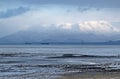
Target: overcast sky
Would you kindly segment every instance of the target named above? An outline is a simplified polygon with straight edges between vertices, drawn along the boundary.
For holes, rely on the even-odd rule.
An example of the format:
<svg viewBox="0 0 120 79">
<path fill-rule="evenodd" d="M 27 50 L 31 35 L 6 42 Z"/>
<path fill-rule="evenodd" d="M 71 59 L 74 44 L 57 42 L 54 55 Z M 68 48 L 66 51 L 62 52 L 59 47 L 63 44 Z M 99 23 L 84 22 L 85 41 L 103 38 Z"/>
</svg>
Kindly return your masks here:
<svg viewBox="0 0 120 79">
<path fill-rule="evenodd" d="M 86 33 L 103 34 L 120 33 L 120 0 L 0 0 L 0 37 L 2 37 L 19 31 L 24 30 L 29 30 L 29 28 L 36 28 L 41 30 L 41 27 L 50 27 L 59 29 L 63 28 L 62 29 L 72 30 L 79 29 L 80 32 Z"/>
</svg>

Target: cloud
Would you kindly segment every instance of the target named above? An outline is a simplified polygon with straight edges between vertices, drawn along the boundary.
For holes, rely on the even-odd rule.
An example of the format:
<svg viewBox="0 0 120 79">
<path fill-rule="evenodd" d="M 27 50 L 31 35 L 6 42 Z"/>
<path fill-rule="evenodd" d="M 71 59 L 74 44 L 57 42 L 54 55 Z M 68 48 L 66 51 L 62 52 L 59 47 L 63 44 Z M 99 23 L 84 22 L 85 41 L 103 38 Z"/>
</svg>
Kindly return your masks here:
<svg viewBox="0 0 120 79">
<path fill-rule="evenodd" d="M 120 0 L 76 0 L 1 0 L 0 3 L 0 37 L 6 36 L 13 33 L 26 30 L 31 30 L 35 29 L 35 32 L 39 32 L 44 31 L 48 34 L 52 32 L 53 36 L 55 34 L 56 36 L 59 35 L 58 32 L 62 35 L 69 33 L 71 37 L 72 38 L 77 36 L 78 38 L 79 36 L 82 37 L 78 34 L 82 33 L 84 37 L 84 34 L 88 34 L 89 35 L 85 37 L 88 37 L 93 34 L 100 35 L 112 35 L 118 33 L 119 35 L 120 31 L 120 18 L 119 16 L 120 12 Z M 115 22 L 119 22 L 119 23 L 113 23 Z M 118 35 L 117 35 L 118 37 L 120 36 Z"/>
<path fill-rule="evenodd" d="M 97 7 L 120 7 L 119 3 L 120 5 L 120 1 L 118 0 L 108 0 L 110 1 L 104 0 L 33 0 L 35 1 L 31 0 L 27 1 L 28 0 L 24 0 L 22 1 L 30 4 L 56 4 L 69 5 L 77 5 L 84 6 Z"/>
<path fill-rule="evenodd" d="M 113 34 L 116 33 L 120 33 L 120 28 L 119 27 L 115 27 L 110 23 L 106 21 L 84 21 L 86 22 L 82 22 L 75 24 L 70 23 L 58 24 L 56 26 L 63 29 L 70 30 L 75 32 L 79 32 L 78 31 L 82 33 L 89 33 L 98 34 L 102 34 L 107 35 L 113 33 Z"/>
<path fill-rule="evenodd" d="M 91 9 L 90 7 L 83 7 L 85 8 L 81 7 L 83 8 L 79 7 L 78 6 L 78 11 L 81 12 L 85 12 Z"/>
<path fill-rule="evenodd" d="M 4 12 L 4 15 L 8 15 L 7 14 L 10 16 L 4 17 L 6 19 L 0 19 L 0 36 L 6 35 L 22 30 L 26 29 L 26 31 L 29 27 L 33 27 L 38 26 L 37 30 L 38 29 L 41 29 L 41 26 L 46 25 L 46 27 L 52 26 L 51 27 L 47 29 L 49 30 L 53 28 L 60 29 L 73 32 L 91 33 L 98 34 L 112 33 L 116 33 L 119 32 L 119 29 L 115 27 L 111 24 L 111 21 L 118 20 L 116 21 L 120 21 L 118 15 L 120 14 L 114 14 L 120 12 L 111 11 L 107 12 L 107 9 L 105 12 L 101 10 L 98 12 L 89 10 L 87 13 L 81 13 L 77 11 L 76 12 L 76 7 L 73 9 L 72 7 L 72 11 L 70 13 L 66 13 L 66 8 L 62 7 L 63 8 L 57 7 L 49 6 L 49 9 L 48 7 L 44 7 L 39 9 L 31 9 L 27 12 L 28 11 L 23 11 L 23 6 L 22 9 L 18 9 L 19 8 L 13 9 L 9 9 L 11 10 L 7 12 Z M 103 19 L 106 21 L 101 21 Z M 114 17 L 115 15 L 117 16 L 115 17 Z M 70 7 L 69 8 L 71 11 Z M 18 11 L 20 10 L 20 12 Z M 16 12 L 17 10 L 17 14 Z M 17 16 L 18 15 L 20 16 Z M 93 20 L 95 21 L 92 21 Z"/>
<path fill-rule="evenodd" d="M 81 7 L 80 5 L 77 9 L 78 11 L 84 13 L 82 12 L 93 11 L 100 11 L 102 9 L 100 8 L 87 7 Z"/>
<path fill-rule="evenodd" d="M 30 9 L 23 7 L 19 7 L 14 9 L 9 9 L 5 11 L 0 12 L 0 18 L 9 18 L 10 17 L 19 15 L 24 13 L 28 11 Z"/>
<path fill-rule="evenodd" d="M 88 21 L 80 23 L 79 24 L 80 31 L 85 32 L 90 32 L 100 34 L 114 33 L 120 32 L 120 28 L 117 28 L 111 25 L 109 22 L 105 21 Z"/>
<path fill-rule="evenodd" d="M 72 24 L 70 23 L 65 23 L 63 24 L 56 24 L 56 26 L 64 29 L 72 29 Z"/>
<path fill-rule="evenodd" d="M 35 1 L 31 0 L 10 0 L 12 1 L 6 0 L 1 0 L 0 4 L 1 3 L 4 5 L 9 4 L 13 5 L 12 4 L 16 5 L 19 4 L 24 5 L 22 4 L 27 5 L 35 5 L 33 6 L 40 5 L 68 5 L 79 6 L 83 6 L 94 7 L 99 8 L 101 7 L 104 8 L 102 7 L 107 8 L 115 8 L 115 7 L 119 8 L 120 7 L 119 3 L 120 5 L 120 1 L 118 0 L 108 0 L 110 1 L 106 0 L 33 0 Z"/>
</svg>

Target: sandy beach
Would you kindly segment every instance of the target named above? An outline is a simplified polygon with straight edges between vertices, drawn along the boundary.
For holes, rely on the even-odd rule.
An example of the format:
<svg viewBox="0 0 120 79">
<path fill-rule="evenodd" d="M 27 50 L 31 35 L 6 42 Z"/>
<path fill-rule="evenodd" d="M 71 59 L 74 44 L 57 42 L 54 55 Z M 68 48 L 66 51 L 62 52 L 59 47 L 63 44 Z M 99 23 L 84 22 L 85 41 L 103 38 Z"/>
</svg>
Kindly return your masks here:
<svg viewBox="0 0 120 79">
<path fill-rule="evenodd" d="M 73 73 L 65 75 L 64 75 L 60 78 L 57 79 L 120 79 L 120 72 L 106 72 L 108 73 L 104 72 L 92 72 L 88 73 Z"/>
<path fill-rule="evenodd" d="M 32 74 L 28 73 L 30 74 L 18 75 L 4 76 L 0 77 L 0 79 L 120 79 L 120 72 L 93 72 L 79 73 L 71 73 L 67 74 L 69 73 L 65 74 L 54 74 L 56 73 L 52 74 L 48 73 L 50 74 L 43 74 L 39 73 L 35 72 L 37 73 L 30 73 Z"/>
</svg>

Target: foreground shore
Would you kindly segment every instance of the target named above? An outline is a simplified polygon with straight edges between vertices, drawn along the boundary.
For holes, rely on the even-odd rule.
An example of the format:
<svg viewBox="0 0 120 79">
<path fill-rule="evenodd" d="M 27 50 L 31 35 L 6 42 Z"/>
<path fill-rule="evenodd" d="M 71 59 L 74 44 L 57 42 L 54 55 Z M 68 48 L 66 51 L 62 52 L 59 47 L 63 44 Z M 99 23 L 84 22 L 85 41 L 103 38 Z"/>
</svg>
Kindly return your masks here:
<svg viewBox="0 0 120 79">
<path fill-rule="evenodd" d="M 87 73 L 75 73 L 63 74 L 59 74 L 59 77 L 57 73 L 57 75 L 55 74 L 48 74 L 34 73 L 29 74 L 19 75 L 8 76 L 0 77 L 0 79 L 120 79 L 120 73 L 118 72 L 106 72 L 108 73 L 100 72 L 91 72 Z"/>
<path fill-rule="evenodd" d="M 17 74 L 8 75 L 0 76 L 0 79 L 9 79 L 7 78 L 12 79 L 120 79 L 120 69 L 115 69 L 117 68 L 110 67 L 110 65 L 106 66 L 108 65 L 80 65 L 76 64 L 78 65 L 74 64 L 58 64 L 60 65 L 56 64 L 58 65 L 13 65 L 20 68 L 28 69 L 26 68 L 36 68 L 40 70 L 38 71 L 32 72 L 32 71 L 28 73 L 20 74 L 19 75 Z"/>
<path fill-rule="evenodd" d="M 88 73 L 73 73 L 64 75 L 60 78 L 57 79 L 120 79 L 120 73 L 118 72 L 90 72 Z"/>
</svg>

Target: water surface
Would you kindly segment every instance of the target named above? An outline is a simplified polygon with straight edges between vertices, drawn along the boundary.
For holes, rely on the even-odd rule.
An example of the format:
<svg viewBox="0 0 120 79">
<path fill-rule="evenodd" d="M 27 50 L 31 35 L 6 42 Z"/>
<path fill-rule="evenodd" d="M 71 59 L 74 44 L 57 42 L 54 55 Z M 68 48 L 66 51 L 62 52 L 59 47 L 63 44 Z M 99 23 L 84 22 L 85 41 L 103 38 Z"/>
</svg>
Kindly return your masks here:
<svg viewBox="0 0 120 79">
<path fill-rule="evenodd" d="M 0 76 L 10 75 L 14 75 L 17 74 L 17 75 L 30 73 L 39 72 L 44 74 L 49 71 L 49 73 L 54 72 L 52 73 L 57 73 L 61 72 L 63 73 L 64 71 L 58 69 L 46 68 L 39 68 L 38 65 L 43 65 L 66 64 L 91 64 L 116 63 L 116 62 L 119 63 L 120 61 L 120 56 L 119 58 L 120 52 L 120 46 L 118 45 L 0 45 Z M 79 57 L 82 55 L 87 55 L 88 57 Z M 64 56 L 67 55 L 73 55 L 73 57 L 71 56 Z M 89 57 L 90 56 L 96 56 L 94 57 Z M 103 57 L 104 56 L 106 57 Z"/>
</svg>

